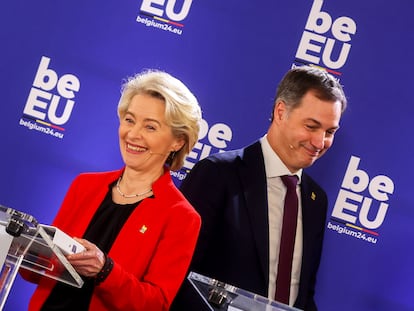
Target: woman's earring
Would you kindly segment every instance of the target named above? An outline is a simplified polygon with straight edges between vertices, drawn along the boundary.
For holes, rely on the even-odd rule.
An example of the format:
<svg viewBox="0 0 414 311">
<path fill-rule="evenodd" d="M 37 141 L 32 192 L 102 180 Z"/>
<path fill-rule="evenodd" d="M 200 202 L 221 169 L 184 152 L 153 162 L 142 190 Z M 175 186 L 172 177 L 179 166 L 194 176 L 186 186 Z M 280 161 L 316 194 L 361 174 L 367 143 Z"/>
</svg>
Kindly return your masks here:
<svg viewBox="0 0 414 311">
<path fill-rule="evenodd" d="M 166 163 L 171 166 L 176 153 L 176 151 L 174 150 L 172 151 L 171 151 L 167 159 Z"/>
</svg>

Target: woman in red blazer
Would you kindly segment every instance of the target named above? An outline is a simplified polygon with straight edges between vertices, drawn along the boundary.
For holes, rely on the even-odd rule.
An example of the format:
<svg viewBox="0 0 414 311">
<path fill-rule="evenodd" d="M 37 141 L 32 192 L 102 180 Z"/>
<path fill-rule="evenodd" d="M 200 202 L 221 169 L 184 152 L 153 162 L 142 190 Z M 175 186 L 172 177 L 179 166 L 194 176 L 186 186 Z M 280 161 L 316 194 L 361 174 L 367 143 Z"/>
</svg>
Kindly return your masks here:
<svg viewBox="0 0 414 311">
<path fill-rule="evenodd" d="M 170 170 L 176 170 L 182 167 L 185 157 L 191 150 L 197 140 L 201 113 L 197 100 L 182 82 L 166 73 L 158 71 L 147 71 L 131 78 L 125 83 L 118 107 L 120 148 L 125 167 L 117 171 L 81 174 L 73 181 L 53 224 L 75 238 L 86 248 L 83 252 L 66 256 L 68 260 L 86 283 L 80 289 L 42 277 L 29 305 L 29 310 L 139 310 L 152 311 L 168 309 L 184 278 L 192 256 L 200 228 L 200 216 L 177 189 L 171 179 Z M 30 275 L 22 274 L 29 279 Z"/>
</svg>

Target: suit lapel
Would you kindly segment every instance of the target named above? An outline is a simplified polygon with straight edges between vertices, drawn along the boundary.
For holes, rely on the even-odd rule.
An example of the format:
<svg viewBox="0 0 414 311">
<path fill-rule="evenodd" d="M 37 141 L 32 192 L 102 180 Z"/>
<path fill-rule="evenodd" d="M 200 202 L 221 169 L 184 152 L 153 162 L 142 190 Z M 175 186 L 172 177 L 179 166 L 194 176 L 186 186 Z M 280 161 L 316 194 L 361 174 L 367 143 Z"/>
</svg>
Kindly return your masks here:
<svg viewBox="0 0 414 311">
<path fill-rule="evenodd" d="M 309 178 L 305 173 L 302 177 L 301 192 L 302 209 L 303 229 L 303 235 L 304 245 L 307 241 L 307 237 L 313 232 L 312 227 L 322 219 L 323 219 L 323 213 L 321 216 L 320 212 L 324 210 L 319 207 L 326 205 L 325 195 L 320 192 L 318 188 L 311 186 L 313 185 Z"/>
<path fill-rule="evenodd" d="M 250 228 L 256 247 L 257 252 L 261 266 L 261 271 L 267 286 L 268 281 L 269 261 L 269 246 L 267 193 L 266 180 L 263 155 L 262 152 L 260 142 L 257 142 L 245 148 L 242 153 L 239 167 L 240 180 L 243 187 L 243 193 L 246 205 L 247 213 L 249 217 L 250 224 Z"/>
<path fill-rule="evenodd" d="M 301 191 L 302 209 L 303 237 L 303 253 L 302 262 L 301 284 L 305 283 L 307 282 L 303 282 L 302 277 L 314 268 L 315 254 L 320 254 L 318 249 L 322 243 L 326 213 L 326 209 L 325 208 L 327 204 L 326 194 L 304 173 L 302 177 Z"/>
</svg>

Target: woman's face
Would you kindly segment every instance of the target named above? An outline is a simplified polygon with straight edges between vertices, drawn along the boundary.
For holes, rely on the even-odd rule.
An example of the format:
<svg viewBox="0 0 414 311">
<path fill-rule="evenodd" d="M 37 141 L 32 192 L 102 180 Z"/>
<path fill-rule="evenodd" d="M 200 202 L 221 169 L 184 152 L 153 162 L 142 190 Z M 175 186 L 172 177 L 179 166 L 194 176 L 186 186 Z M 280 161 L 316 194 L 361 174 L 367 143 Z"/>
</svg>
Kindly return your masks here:
<svg viewBox="0 0 414 311">
<path fill-rule="evenodd" d="M 119 133 L 119 139 L 121 154 L 126 166 L 133 169 L 141 171 L 158 170 L 162 168 L 170 152 L 181 148 L 184 142 L 174 137 L 170 126 L 166 124 L 165 115 L 165 105 L 164 101 L 146 94 L 137 94 L 132 99 L 127 110 L 120 120 Z"/>
</svg>

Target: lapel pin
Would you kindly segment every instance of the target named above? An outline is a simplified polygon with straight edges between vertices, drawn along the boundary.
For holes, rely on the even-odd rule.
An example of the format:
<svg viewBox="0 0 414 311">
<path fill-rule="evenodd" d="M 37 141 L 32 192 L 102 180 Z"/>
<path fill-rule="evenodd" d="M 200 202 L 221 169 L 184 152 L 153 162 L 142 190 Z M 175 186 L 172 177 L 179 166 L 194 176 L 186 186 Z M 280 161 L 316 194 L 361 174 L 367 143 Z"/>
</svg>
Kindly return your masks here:
<svg viewBox="0 0 414 311">
<path fill-rule="evenodd" d="M 313 191 L 311 194 L 311 199 L 314 200 L 316 199 L 316 195 Z"/>
<path fill-rule="evenodd" d="M 141 233 L 145 233 L 147 229 L 148 228 L 144 225 L 142 225 L 141 229 L 138 231 Z"/>
</svg>

